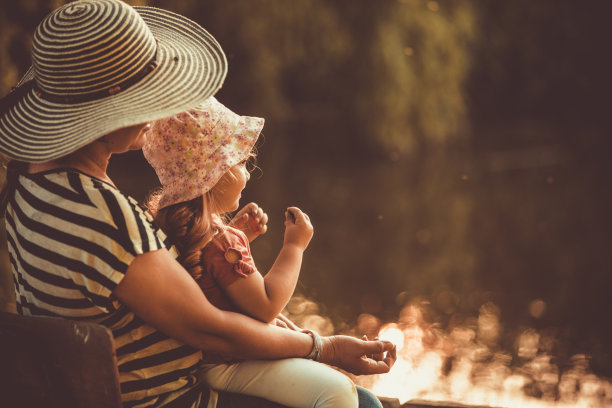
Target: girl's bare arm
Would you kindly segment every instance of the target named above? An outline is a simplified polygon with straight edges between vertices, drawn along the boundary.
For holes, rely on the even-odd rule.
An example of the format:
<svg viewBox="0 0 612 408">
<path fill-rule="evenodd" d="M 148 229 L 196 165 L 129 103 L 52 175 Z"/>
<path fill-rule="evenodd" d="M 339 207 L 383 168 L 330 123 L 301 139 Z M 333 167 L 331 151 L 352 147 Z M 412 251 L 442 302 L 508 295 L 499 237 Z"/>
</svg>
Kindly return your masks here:
<svg viewBox="0 0 612 408">
<path fill-rule="evenodd" d="M 224 289 L 233 302 L 245 313 L 263 322 L 272 322 L 284 308 L 293 294 L 297 283 L 301 266 L 303 253 L 311 239 L 313 230 L 307 215 L 295 207 L 291 207 L 286 215 L 286 232 L 283 246 L 272 267 L 264 277 L 256 271 L 243 279 L 238 279 Z M 295 223 L 289 213 L 290 211 L 295 218 Z"/>
</svg>

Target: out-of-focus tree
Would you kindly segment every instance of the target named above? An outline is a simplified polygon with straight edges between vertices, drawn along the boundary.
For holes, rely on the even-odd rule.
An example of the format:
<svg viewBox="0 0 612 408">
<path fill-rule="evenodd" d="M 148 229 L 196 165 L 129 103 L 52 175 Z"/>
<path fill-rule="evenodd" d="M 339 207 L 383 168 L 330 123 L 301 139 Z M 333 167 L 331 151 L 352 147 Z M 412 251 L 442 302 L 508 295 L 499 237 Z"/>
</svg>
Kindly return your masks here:
<svg viewBox="0 0 612 408">
<path fill-rule="evenodd" d="M 368 83 L 366 97 L 361 99 L 361 113 L 369 119 L 369 131 L 376 135 L 381 144 L 391 150 L 402 153 L 417 150 L 423 145 L 437 147 L 446 142 L 466 136 L 468 128 L 465 87 L 471 64 L 470 47 L 477 28 L 473 2 L 439 2 L 435 1 L 419 2 L 406 0 L 397 2 L 387 10 L 386 15 L 374 22 L 376 28 L 370 44 L 368 57 L 377 73 L 376 80 Z"/>
</svg>

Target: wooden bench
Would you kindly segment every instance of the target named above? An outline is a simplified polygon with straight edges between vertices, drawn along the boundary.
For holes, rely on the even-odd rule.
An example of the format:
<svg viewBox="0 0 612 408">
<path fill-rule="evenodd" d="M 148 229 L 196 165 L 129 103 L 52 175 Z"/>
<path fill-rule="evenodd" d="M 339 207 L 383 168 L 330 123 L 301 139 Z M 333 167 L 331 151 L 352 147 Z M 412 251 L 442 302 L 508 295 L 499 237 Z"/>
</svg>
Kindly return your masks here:
<svg viewBox="0 0 612 408">
<path fill-rule="evenodd" d="M 0 311 L 0 406 L 8 407 L 116 408 L 122 407 L 114 344 L 111 332 L 106 328 L 97 324 L 45 317 L 27 317 Z"/>
</svg>

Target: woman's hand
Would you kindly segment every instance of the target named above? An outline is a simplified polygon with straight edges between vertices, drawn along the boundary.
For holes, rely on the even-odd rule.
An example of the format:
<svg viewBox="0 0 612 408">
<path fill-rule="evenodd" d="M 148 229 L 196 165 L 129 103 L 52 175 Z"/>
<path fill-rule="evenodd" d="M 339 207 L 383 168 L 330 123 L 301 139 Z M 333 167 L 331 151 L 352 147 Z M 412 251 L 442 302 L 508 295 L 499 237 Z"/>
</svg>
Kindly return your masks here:
<svg viewBox="0 0 612 408">
<path fill-rule="evenodd" d="M 285 227 L 284 241 L 284 245 L 294 245 L 302 251 L 306 249 L 313 235 L 313 227 L 307 214 L 303 213 L 298 207 L 289 207 L 284 214 L 286 218 L 284 223 Z"/>
<path fill-rule="evenodd" d="M 246 235 L 250 243 L 251 242 L 260 235 L 265 234 L 267 230 L 268 216 L 256 203 L 251 202 L 238 211 L 230 222 L 230 225 L 243 231 Z"/>
<path fill-rule="evenodd" d="M 396 360 L 396 348 L 394 344 L 388 341 L 366 341 L 347 336 L 338 336 L 322 337 L 322 349 L 320 359 L 321 362 L 343 369 L 357 375 L 381 374 L 389 372 Z"/>
</svg>

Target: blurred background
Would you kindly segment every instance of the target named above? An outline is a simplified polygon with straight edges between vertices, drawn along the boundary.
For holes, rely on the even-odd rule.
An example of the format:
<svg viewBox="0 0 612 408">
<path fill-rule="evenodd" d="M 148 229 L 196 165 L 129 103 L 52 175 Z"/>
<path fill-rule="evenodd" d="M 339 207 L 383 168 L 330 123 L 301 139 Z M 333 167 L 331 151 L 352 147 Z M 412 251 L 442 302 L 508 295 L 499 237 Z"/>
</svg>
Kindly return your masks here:
<svg viewBox="0 0 612 408">
<path fill-rule="evenodd" d="M 336 332 L 351 331 L 366 315 L 380 322 L 395 321 L 404 305 L 417 303 L 426 308 L 430 320 L 442 329 L 458 321 L 469 322 L 485 305 L 495 305 L 502 332 L 500 347 L 512 348 L 517 334 L 530 327 L 554 339 L 549 348 L 561 364 L 577 352 L 588 355 L 593 372 L 612 377 L 612 297 L 612 205 L 609 106 L 609 4 L 600 1 L 542 0 L 487 1 L 483 0 L 293 0 L 163 0 L 127 2 L 171 9 L 201 23 L 222 45 L 229 60 L 229 74 L 217 99 L 239 114 L 264 117 L 267 121 L 258 146 L 258 165 L 243 196 L 243 204 L 254 200 L 270 215 L 269 232 L 252 244 L 254 256 L 262 273 L 270 267 L 282 243 L 284 208 L 295 204 L 308 213 L 316 229 L 302 268 L 297 294 L 312 300 Z M 30 65 L 30 37 L 39 21 L 63 0 L 2 0 L 0 12 L 0 95 L 5 95 Z M 157 178 L 139 151 L 112 158 L 110 174 L 120 188 L 142 201 L 157 184 Z M 0 279 L 0 308 L 13 310 L 14 296 L 5 244 L 2 240 Z"/>
</svg>

